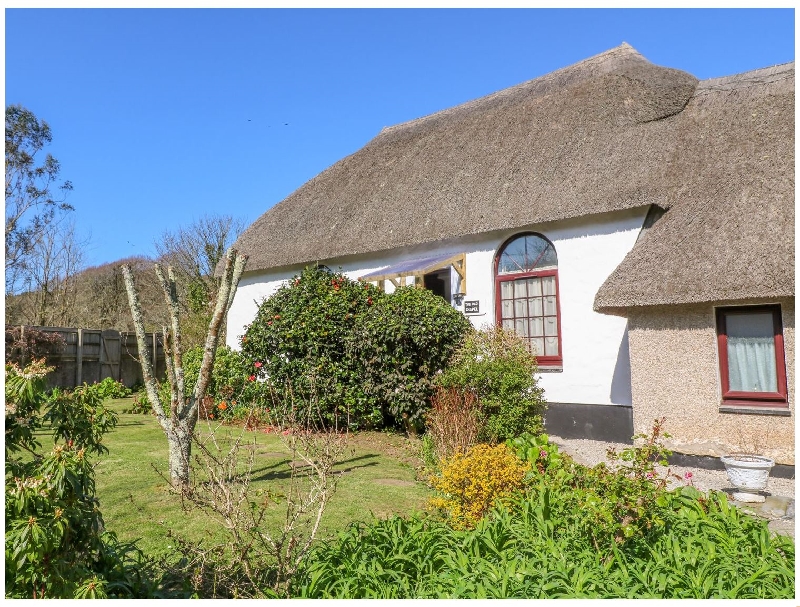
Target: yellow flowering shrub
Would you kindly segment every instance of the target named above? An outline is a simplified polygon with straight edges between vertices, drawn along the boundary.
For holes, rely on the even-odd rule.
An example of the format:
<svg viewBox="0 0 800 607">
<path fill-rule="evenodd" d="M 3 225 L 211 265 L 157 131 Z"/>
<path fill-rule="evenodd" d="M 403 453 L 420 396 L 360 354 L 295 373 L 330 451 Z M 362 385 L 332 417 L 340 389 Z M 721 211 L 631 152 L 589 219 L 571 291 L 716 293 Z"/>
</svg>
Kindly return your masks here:
<svg viewBox="0 0 800 607">
<path fill-rule="evenodd" d="M 453 529 L 471 529 L 496 503 L 501 502 L 523 487 L 523 480 L 530 467 L 530 463 L 521 461 L 511 449 L 504 444 L 493 446 L 479 443 L 465 452 L 456 452 L 453 456 L 442 461 L 441 474 L 432 479 L 433 486 L 441 495 L 430 499 L 430 506 L 446 513 Z"/>
</svg>

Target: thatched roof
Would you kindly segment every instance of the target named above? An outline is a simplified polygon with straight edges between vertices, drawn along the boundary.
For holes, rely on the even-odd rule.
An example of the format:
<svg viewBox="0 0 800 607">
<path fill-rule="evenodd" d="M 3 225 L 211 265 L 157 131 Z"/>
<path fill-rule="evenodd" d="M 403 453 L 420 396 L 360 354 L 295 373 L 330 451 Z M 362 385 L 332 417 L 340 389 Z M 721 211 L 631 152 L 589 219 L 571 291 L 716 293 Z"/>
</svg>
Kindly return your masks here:
<svg viewBox="0 0 800 607">
<path fill-rule="evenodd" d="M 616 48 L 566 68 L 463 105 L 386 129 L 356 153 L 339 161 L 261 216 L 237 241 L 236 246 L 249 256 L 248 272 L 391 249 L 530 224 L 635 207 L 652 203 L 668 206 L 672 203 L 665 192 L 664 140 L 652 134 L 662 120 L 681 111 L 695 91 L 697 79 L 685 72 L 653 65 L 626 43 Z"/>
<path fill-rule="evenodd" d="M 701 82 L 698 89 L 671 129 L 676 144 L 669 157 L 670 171 L 680 177 L 680 186 L 671 196 L 674 206 L 644 235 L 600 289 L 595 299 L 595 310 L 623 315 L 628 307 L 715 301 L 743 301 L 794 295 L 794 63 Z"/>
<path fill-rule="evenodd" d="M 237 241 L 236 246 L 249 256 L 248 273 L 393 249 L 539 223 L 655 204 L 669 211 L 642 238 L 597 294 L 595 309 L 620 314 L 629 306 L 743 299 L 794 294 L 794 64 L 789 64 L 701 82 L 685 72 L 653 65 L 626 43 L 619 47 L 560 70 L 463 105 L 383 130 L 361 150 L 339 161 L 261 216 Z"/>
</svg>

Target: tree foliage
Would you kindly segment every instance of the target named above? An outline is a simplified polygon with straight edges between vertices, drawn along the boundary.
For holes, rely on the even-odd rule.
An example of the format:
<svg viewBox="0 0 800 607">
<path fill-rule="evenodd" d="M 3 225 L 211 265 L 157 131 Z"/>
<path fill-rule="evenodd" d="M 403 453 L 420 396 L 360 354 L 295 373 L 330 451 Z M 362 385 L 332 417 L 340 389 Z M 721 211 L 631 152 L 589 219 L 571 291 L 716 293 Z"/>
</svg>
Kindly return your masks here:
<svg viewBox="0 0 800 607">
<path fill-rule="evenodd" d="M 20 105 L 11 105 L 6 108 L 5 134 L 6 160 L 5 203 L 5 253 L 6 293 L 13 291 L 17 280 L 26 272 L 30 255 L 46 230 L 56 219 L 60 212 L 72 210 L 72 206 L 65 202 L 66 195 L 73 187 L 69 180 L 59 184 L 60 163 L 48 152 L 39 164 L 37 157 L 52 140 L 52 132 L 47 122 L 38 119 L 34 113 Z"/>
</svg>

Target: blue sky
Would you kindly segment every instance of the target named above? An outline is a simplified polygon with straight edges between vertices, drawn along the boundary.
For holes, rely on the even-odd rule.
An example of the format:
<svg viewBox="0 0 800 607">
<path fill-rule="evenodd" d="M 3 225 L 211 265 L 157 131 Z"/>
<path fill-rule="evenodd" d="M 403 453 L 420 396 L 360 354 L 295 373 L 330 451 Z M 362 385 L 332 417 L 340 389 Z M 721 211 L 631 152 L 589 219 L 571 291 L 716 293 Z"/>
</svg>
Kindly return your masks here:
<svg viewBox="0 0 800 607">
<path fill-rule="evenodd" d="M 209 213 L 226 213 L 250 222 L 327 167 L 365 145 L 381 128 L 423 116 L 525 81 L 628 42 L 653 63 L 685 70 L 700 78 L 722 76 L 794 60 L 794 10 L 478 9 L 324 9 L 6 9 L 6 104 L 22 104 L 50 123 L 55 140 L 48 150 L 61 162 L 63 178 L 74 182 L 71 196 L 77 228 L 92 237 L 86 258 L 90 266 L 137 254 L 152 255 L 157 236 Z"/>
</svg>

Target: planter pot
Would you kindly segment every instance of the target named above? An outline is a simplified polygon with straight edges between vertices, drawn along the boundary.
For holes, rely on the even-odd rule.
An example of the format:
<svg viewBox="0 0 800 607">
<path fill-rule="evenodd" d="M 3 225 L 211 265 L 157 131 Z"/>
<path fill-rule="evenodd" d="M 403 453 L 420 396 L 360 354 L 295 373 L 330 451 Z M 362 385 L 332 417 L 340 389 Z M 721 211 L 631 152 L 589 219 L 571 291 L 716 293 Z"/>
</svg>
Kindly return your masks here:
<svg viewBox="0 0 800 607">
<path fill-rule="evenodd" d="M 749 502 L 760 502 L 765 500 L 764 496 L 758 493 L 766 489 L 770 470 L 774 465 L 774 461 L 762 456 L 747 454 L 732 454 L 720 458 L 725 466 L 729 481 L 740 491 L 732 496 L 735 500 Z"/>
</svg>

